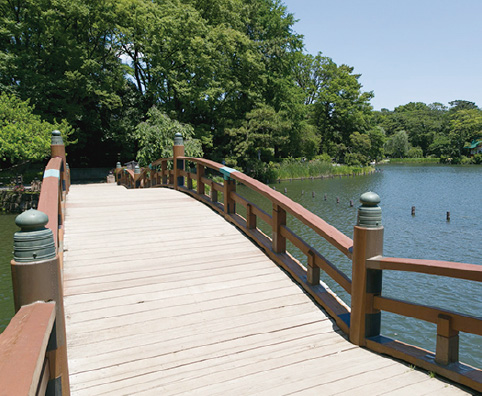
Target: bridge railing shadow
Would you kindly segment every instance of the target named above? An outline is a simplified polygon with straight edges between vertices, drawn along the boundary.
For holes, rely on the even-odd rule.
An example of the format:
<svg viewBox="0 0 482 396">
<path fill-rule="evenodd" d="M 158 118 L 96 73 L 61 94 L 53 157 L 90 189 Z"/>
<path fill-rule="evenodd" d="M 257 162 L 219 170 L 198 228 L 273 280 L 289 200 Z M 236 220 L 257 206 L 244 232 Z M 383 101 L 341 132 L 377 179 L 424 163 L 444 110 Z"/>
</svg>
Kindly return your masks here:
<svg viewBox="0 0 482 396">
<path fill-rule="evenodd" d="M 478 282 L 482 282 L 482 266 L 464 263 L 383 257 L 383 230 L 379 197 L 373 193 L 362 194 L 353 240 L 348 237 L 305 208 L 274 189 L 236 170 L 206 159 L 185 157 L 181 137 L 176 135 L 172 158 L 161 158 L 142 169 L 127 170 L 117 165 L 116 174 L 117 184 L 132 188 L 169 187 L 184 192 L 209 206 L 239 228 L 249 237 L 275 262 L 289 273 L 333 318 L 342 331 L 346 333 L 352 343 L 402 360 L 482 392 L 482 370 L 459 362 L 459 332 L 482 335 L 482 318 L 458 313 L 439 307 L 432 307 L 382 296 L 382 272 L 392 270 L 444 276 Z M 384 336 L 380 333 L 381 323 L 381 310 L 437 324 L 437 340 L 435 353 Z M 293 216 L 352 260 L 352 280 L 313 247 L 287 227 L 287 216 Z M 268 200 L 272 206 L 272 211 L 266 211 L 236 192 L 236 184 L 241 184 Z M 320 279 L 320 270 L 329 276 L 351 296 L 351 305 L 347 306 Z M 285 249 L 288 240 L 306 256 L 305 266 Z M 265 235 L 258 226 L 259 219 L 271 228 L 271 236 Z M 237 209 L 240 205 L 243 209 L 244 217 Z"/>
</svg>

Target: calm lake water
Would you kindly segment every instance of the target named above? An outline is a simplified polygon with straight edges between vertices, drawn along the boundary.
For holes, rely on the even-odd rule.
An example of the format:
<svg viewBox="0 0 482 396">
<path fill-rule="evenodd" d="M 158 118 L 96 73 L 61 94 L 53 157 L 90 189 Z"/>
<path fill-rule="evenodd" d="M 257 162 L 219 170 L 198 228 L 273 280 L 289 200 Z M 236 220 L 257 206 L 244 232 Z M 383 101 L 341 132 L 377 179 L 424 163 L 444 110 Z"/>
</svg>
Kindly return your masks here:
<svg viewBox="0 0 482 396">
<path fill-rule="evenodd" d="M 348 236 L 352 237 L 359 197 L 363 192 L 374 191 L 380 195 L 384 230 L 384 256 L 455 261 L 482 265 L 482 167 L 445 166 L 387 165 L 380 167 L 381 171 L 372 175 L 321 180 L 308 180 L 276 183 L 272 185 L 281 192 L 287 189 L 286 195 L 295 201 L 300 203 Z M 442 307 L 462 313 L 482 316 L 482 284 L 473 282 L 420 274 L 386 271 L 383 275 L 383 295 L 427 305 Z M 386 336 L 435 351 L 436 325 L 414 319 L 382 312 L 382 333 Z M 288 216 L 288 226 L 351 277 L 351 262 L 305 226 Z M 482 337 L 460 333 L 460 361 L 482 368 Z M 350 296 L 327 276 L 322 275 L 322 280 L 349 305 Z M 245 189 L 238 187 L 239 194 L 255 201 L 267 211 L 271 212 L 270 204 Z M 306 266 L 306 257 L 288 243 L 288 250 Z M 446 221 L 446 211 L 452 213 L 450 222 Z M 411 206 L 416 206 L 416 215 L 412 217 Z M 271 236 L 270 227 L 264 227 L 264 232 Z M 354 201 L 354 207 L 349 206 L 350 199 Z M 265 224 L 259 221 L 262 229 Z M 340 203 L 335 203 L 338 196 Z"/>
<path fill-rule="evenodd" d="M 16 215 L 4 214 L 0 214 L 0 332 L 2 332 L 5 328 L 14 314 L 14 310 L 10 266 L 10 262 L 13 257 L 13 235 L 18 229 L 14 222 Z"/>
<path fill-rule="evenodd" d="M 283 182 L 272 185 L 282 192 L 287 188 L 287 195 L 304 206 L 347 235 L 352 237 L 359 197 L 363 192 L 374 191 L 380 195 L 385 232 L 384 243 L 384 256 L 446 260 L 482 265 L 482 167 L 442 166 L 387 165 L 380 168 L 381 172 L 371 175 L 336 179 Z M 482 316 L 482 285 L 478 283 L 420 274 L 384 271 L 383 295 L 433 306 L 444 307 L 459 312 L 478 316 Z M 13 314 L 10 269 L 12 254 L 13 235 L 17 228 L 14 223 L 15 215 L 0 215 L 0 332 L 4 329 Z M 382 333 L 387 336 L 435 351 L 436 326 L 426 322 L 382 312 Z M 310 230 L 298 222 L 288 218 L 288 226 L 351 277 L 351 262 Z M 460 333 L 460 361 L 482 368 L 482 337 Z M 270 204 L 238 185 L 239 193 L 270 211 Z M 329 278 L 322 274 L 322 279 L 349 305 L 349 295 Z M 305 257 L 295 248 L 288 245 L 288 249 L 306 265 Z M 416 206 L 416 216 L 411 216 L 411 206 Z M 446 221 L 446 211 L 452 213 L 450 222 Z M 270 235 L 269 227 L 264 227 L 264 232 Z M 356 207 L 348 206 L 351 199 Z M 338 196 L 340 203 L 335 203 Z M 259 221 L 261 228 L 265 225 Z"/>
</svg>

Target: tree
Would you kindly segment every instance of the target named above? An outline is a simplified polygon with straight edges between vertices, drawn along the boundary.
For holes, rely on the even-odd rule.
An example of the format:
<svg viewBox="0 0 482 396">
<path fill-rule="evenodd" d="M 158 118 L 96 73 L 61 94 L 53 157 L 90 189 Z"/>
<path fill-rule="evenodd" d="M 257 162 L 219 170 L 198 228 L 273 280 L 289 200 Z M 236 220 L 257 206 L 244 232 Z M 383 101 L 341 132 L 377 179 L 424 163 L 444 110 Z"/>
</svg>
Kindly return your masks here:
<svg viewBox="0 0 482 396">
<path fill-rule="evenodd" d="M 5 93 L 0 93 L 0 155 L 3 165 L 12 165 L 20 162 L 41 160 L 48 157 L 50 153 L 51 136 L 51 132 L 56 129 L 61 130 L 65 144 L 68 144 L 68 136 L 72 133 L 71 128 L 65 120 L 59 123 L 52 124 L 42 120 L 40 116 L 33 114 L 34 106 L 30 106 L 28 101 L 22 101 L 15 96 Z"/>
<path fill-rule="evenodd" d="M 119 124 L 110 122 L 117 119 L 122 103 L 119 93 L 124 89 L 126 82 L 115 36 L 115 0 L 88 1 L 78 0 L 13 1 L 1 0 L 2 28 L 0 32 L 0 56 L 2 60 L 0 70 L 0 85 L 3 91 L 15 92 L 23 101 L 29 99 L 35 110 L 44 120 L 53 123 L 55 119 L 66 119 L 75 130 L 74 136 L 78 143 L 70 148 L 71 164 L 81 165 L 92 159 L 98 164 L 115 162 L 115 154 L 110 158 L 109 154 L 116 151 L 115 142 L 105 139 L 106 133 Z"/>
<path fill-rule="evenodd" d="M 407 155 L 409 148 L 408 134 L 404 131 L 399 131 L 389 138 L 386 143 L 385 148 L 387 154 L 393 157 L 403 158 Z"/>
<path fill-rule="evenodd" d="M 284 150 L 289 141 L 289 135 L 292 124 L 286 116 L 285 112 L 276 112 L 274 108 L 261 104 L 259 108 L 253 110 L 246 115 L 246 119 L 240 127 L 236 128 L 231 128 L 226 130 L 230 138 L 229 154 L 231 165 L 243 166 L 253 165 L 253 162 L 260 161 L 268 162 L 278 157 L 281 150 Z"/>
<path fill-rule="evenodd" d="M 449 138 L 453 151 L 453 156 L 460 158 L 463 152 L 463 147 L 469 142 L 482 135 L 482 111 L 477 108 L 472 108 L 470 109 L 459 110 L 451 114 L 450 121 L 450 129 Z"/>
<path fill-rule="evenodd" d="M 136 141 L 138 146 L 137 159 L 141 166 L 146 166 L 157 159 L 171 157 L 175 134 L 179 132 L 183 135 L 185 151 L 186 156 L 197 157 L 202 157 L 203 154 L 200 141 L 193 138 L 194 131 L 191 125 L 184 124 L 172 119 L 154 106 L 149 110 L 147 120 L 137 125 L 133 137 Z"/>
<path fill-rule="evenodd" d="M 373 96 L 373 92 L 361 92 L 362 87 L 358 80 L 361 75 L 353 74 L 353 68 L 346 65 L 337 66 L 330 58 L 318 56 L 318 60 L 314 63 L 316 68 L 313 73 L 320 81 L 316 83 L 318 89 L 312 111 L 313 120 L 322 138 L 322 151 L 334 156 L 336 151 L 335 146 L 350 146 L 350 136 L 355 132 L 365 132 L 370 128 L 371 114 L 372 107 L 369 102 Z"/>
</svg>

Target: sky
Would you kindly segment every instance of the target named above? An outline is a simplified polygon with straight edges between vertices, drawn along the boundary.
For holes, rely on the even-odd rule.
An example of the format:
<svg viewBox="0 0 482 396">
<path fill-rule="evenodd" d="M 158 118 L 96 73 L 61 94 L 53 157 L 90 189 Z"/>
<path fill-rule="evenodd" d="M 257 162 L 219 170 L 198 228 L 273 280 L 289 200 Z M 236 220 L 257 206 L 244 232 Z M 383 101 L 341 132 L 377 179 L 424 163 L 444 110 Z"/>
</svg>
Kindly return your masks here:
<svg viewBox="0 0 482 396">
<path fill-rule="evenodd" d="M 386 108 L 392 110 L 396 107 L 411 102 L 423 102 L 427 104 L 439 102 L 445 105 L 454 100 L 467 100 L 482 108 L 482 0 L 281 0 L 298 21 L 294 26 L 294 32 L 304 35 L 305 51 L 314 55 L 321 52 L 338 64 L 345 64 L 354 67 L 354 73 L 361 74 L 360 80 L 364 91 L 373 91 L 375 95 L 371 102 L 375 110 Z"/>
</svg>

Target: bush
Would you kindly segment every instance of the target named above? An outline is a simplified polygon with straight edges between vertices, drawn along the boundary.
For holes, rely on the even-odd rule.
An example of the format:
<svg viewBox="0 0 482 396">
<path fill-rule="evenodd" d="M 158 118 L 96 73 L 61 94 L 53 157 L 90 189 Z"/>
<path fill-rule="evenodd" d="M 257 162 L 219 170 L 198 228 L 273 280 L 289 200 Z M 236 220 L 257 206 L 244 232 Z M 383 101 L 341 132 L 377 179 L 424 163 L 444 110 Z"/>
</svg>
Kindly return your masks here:
<svg viewBox="0 0 482 396">
<path fill-rule="evenodd" d="M 472 162 L 475 164 L 482 164 L 482 154 L 475 154 L 472 158 Z"/>
<path fill-rule="evenodd" d="M 419 147 L 412 147 L 408 150 L 407 157 L 410 158 L 423 158 L 423 150 Z"/>
</svg>

